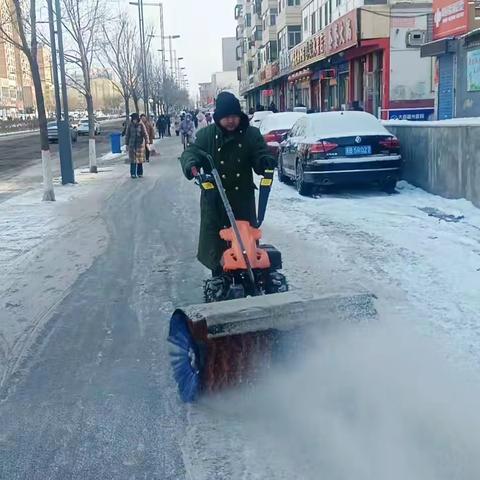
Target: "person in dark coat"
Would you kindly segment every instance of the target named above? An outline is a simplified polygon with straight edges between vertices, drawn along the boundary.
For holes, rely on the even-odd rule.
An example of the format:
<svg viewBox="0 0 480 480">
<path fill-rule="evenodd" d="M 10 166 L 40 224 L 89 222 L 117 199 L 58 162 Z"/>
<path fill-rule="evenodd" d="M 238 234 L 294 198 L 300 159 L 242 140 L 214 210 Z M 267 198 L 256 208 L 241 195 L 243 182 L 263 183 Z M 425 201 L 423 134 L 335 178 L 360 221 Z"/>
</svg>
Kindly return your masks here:
<svg viewBox="0 0 480 480">
<path fill-rule="evenodd" d="M 156 126 L 159 133 L 159 137 L 162 138 L 164 138 L 166 129 L 166 119 L 164 114 L 161 114 L 157 120 Z"/>
<path fill-rule="evenodd" d="M 266 169 L 273 169 L 276 165 L 276 161 L 270 152 L 258 128 L 250 127 L 247 115 L 242 112 L 239 101 L 234 95 L 228 92 L 221 92 L 217 98 L 213 124 L 199 131 L 195 142 L 184 151 L 180 159 L 183 172 L 187 179 L 192 179 L 192 167 L 202 168 L 206 173 L 211 172 L 209 162 L 198 152 L 202 151 L 210 154 L 219 173 L 228 198 L 231 204 L 236 219 L 249 221 L 252 226 L 256 226 L 255 184 L 253 178 L 253 171 L 259 175 L 263 175 Z M 227 245 L 219 236 L 220 229 L 231 226 L 218 193 L 213 196 L 202 190 L 201 197 L 201 216 L 200 233 L 197 258 L 205 266 L 211 270 L 214 277 L 223 271 L 220 262 Z"/>
<path fill-rule="evenodd" d="M 167 114 L 165 117 L 166 121 L 166 136 L 171 136 L 171 119 L 170 115 Z"/>
</svg>

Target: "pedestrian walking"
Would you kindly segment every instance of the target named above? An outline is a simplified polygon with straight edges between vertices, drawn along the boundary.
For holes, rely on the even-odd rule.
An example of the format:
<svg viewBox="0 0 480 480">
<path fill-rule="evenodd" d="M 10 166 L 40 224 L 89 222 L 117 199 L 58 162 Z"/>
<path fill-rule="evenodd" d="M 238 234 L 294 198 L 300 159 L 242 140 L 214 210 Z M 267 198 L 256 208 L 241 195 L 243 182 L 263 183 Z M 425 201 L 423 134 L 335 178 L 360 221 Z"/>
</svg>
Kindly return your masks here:
<svg viewBox="0 0 480 480">
<path fill-rule="evenodd" d="M 166 118 L 166 135 L 170 137 L 171 135 L 171 118 L 169 114 L 167 114 L 165 118 Z"/>
<path fill-rule="evenodd" d="M 125 142 L 128 151 L 130 163 L 130 173 L 132 178 L 143 177 L 143 164 L 145 156 L 146 143 L 148 140 L 148 135 L 144 125 L 140 120 L 138 113 L 132 113 L 130 117 L 130 121 L 126 127 Z"/>
<path fill-rule="evenodd" d="M 162 138 L 164 138 L 166 130 L 166 119 L 164 114 L 161 114 L 158 119 L 157 122 L 157 129 L 159 133 L 159 137 Z"/>
<path fill-rule="evenodd" d="M 144 126 L 147 134 L 147 138 L 145 148 L 146 146 L 145 152 L 145 156 L 146 162 L 150 162 L 150 155 L 153 148 L 153 143 L 155 135 L 155 132 L 153 124 L 148 117 L 144 114 L 140 115 L 140 119 Z"/>
<path fill-rule="evenodd" d="M 180 132 L 181 120 L 179 115 L 176 115 L 174 121 L 174 127 L 177 138 L 178 137 Z"/>
<path fill-rule="evenodd" d="M 199 112 L 197 115 L 197 132 L 203 128 L 207 127 L 208 125 L 208 123 L 205 116 L 202 112 Z"/>
</svg>

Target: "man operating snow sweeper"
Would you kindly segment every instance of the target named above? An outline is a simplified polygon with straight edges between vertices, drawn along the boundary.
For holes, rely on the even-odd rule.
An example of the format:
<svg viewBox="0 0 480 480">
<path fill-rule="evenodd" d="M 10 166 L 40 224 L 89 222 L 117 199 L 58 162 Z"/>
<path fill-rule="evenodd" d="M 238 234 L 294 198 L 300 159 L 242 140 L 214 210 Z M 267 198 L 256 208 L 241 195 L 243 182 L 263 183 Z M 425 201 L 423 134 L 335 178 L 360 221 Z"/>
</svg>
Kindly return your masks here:
<svg viewBox="0 0 480 480">
<path fill-rule="evenodd" d="M 253 171 L 262 176 L 266 170 L 272 170 L 276 165 L 259 130 L 254 127 L 250 127 L 247 115 L 242 112 L 239 100 L 230 92 L 221 92 L 217 98 L 213 124 L 199 131 L 195 142 L 186 149 L 181 157 L 182 170 L 188 179 L 193 179 L 192 167 L 209 172 L 211 168 L 205 153 L 211 156 L 218 171 L 224 188 L 236 219 L 249 221 L 252 226 L 256 226 L 255 184 L 253 178 Z M 228 228 L 230 224 L 220 197 L 214 192 L 202 189 L 201 202 L 201 221 L 198 251 L 198 260 L 212 271 L 213 276 L 221 274 L 220 259 L 228 244 L 220 238 L 219 233 L 223 228 Z"/>
<path fill-rule="evenodd" d="M 291 335 L 296 329 L 299 333 L 309 326 L 337 322 L 342 319 L 357 319 L 373 313 L 372 295 L 332 295 L 318 296 L 300 291 L 289 292 L 287 280 L 282 273 L 282 253 L 272 245 L 261 243 L 262 233 L 259 227 L 264 219 L 276 161 L 270 154 L 259 130 L 248 125 L 248 118 L 241 110 L 239 102 L 234 95 L 223 91 L 217 98 L 214 124 L 200 130 L 196 142 L 187 148 L 180 159 L 184 173 L 188 179 L 194 178 L 201 190 L 201 221 L 198 260 L 212 271 L 212 277 L 204 281 L 204 303 L 176 309 L 171 316 L 168 337 L 173 372 L 182 400 L 189 402 L 195 400 L 200 393 L 213 392 L 231 386 L 245 384 L 256 379 L 259 372 L 287 354 L 291 336 L 293 344 L 299 336 Z M 256 208 L 253 172 L 263 176 L 259 183 L 258 213 Z"/>
</svg>

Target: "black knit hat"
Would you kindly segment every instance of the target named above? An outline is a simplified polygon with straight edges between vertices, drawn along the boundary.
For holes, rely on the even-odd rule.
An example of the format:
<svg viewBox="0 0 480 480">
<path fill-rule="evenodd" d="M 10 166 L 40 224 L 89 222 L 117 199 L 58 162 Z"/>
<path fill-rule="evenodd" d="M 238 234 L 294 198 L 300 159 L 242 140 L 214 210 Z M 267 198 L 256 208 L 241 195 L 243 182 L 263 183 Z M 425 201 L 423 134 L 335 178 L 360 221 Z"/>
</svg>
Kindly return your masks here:
<svg viewBox="0 0 480 480">
<path fill-rule="evenodd" d="M 241 116 L 242 114 L 240 103 L 236 96 L 229 92 L 220 92 L 216 100 L 216 103 L 214 117 L 215 122 L 218 123 L 221 119 L 231 115 L 236 115 Z"/>
</svg>

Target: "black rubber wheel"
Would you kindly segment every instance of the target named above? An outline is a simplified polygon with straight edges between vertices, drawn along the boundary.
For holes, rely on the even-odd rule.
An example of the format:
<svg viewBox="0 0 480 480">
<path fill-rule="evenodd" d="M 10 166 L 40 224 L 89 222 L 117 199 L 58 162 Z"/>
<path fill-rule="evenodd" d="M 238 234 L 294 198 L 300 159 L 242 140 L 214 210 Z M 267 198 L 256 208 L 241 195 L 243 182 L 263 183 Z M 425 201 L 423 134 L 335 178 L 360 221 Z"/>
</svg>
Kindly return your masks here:
<svg viewBox="0 0 480 480">
<path fill-rule="evenodd" d="M 289 177 L 285 175 L 285 174 L 283 170 L 283 163 L 282 156 L 280 153 L 278 160 L 278 178 L 281 183 L 288 183 L 289 179 Z"/>
<path fill-rule="evenodd" d="M 268 274 L 268 278 L 266 288 L 266 294 L 283 293 L 289 291 L 288 283 L 285 276 L 277 271 L 273 271 Z"/>
<path fill-rule="evenodd" d="M 304 174 L 303 167 L 301 163 L 302 162 L 297 162 L 296 169 L 295 185 L 297 190 L 299 194 L 303 196 L 307 196 L 311 194 L 312 189 L 311 185 L 305 182 L 304 178 Z"/>
<path fill-rule="evenodd" d="M 396 188 L 397 180 L 395 179 L 391 179 L 393 180 L 388 180 L 383 184 L 382 189 L 385 192 L 389 194 L 393 194 L 396 193 Z"/>
</svg>

